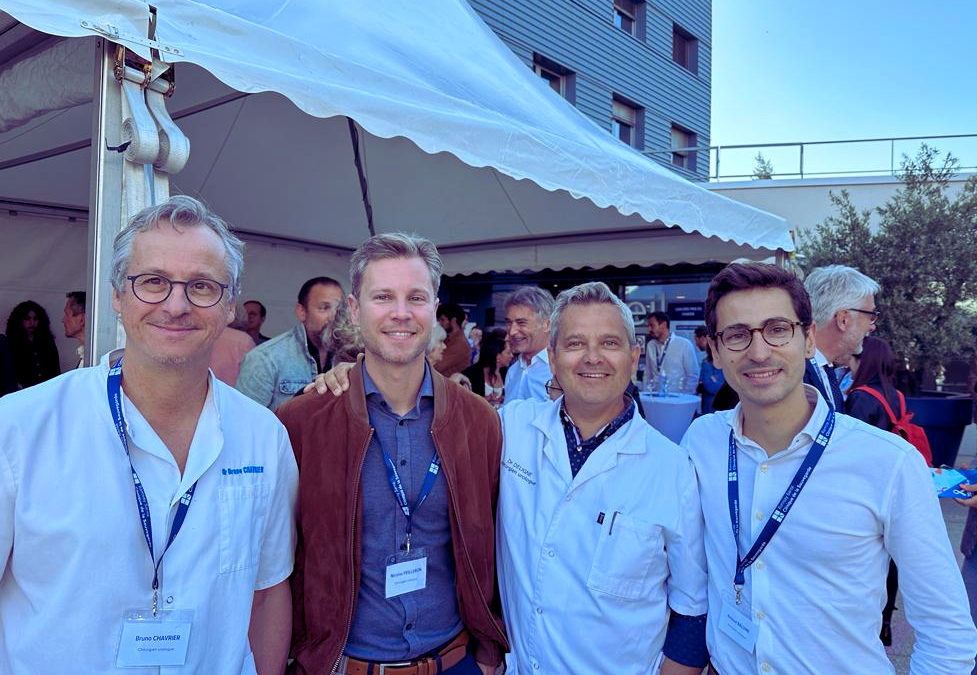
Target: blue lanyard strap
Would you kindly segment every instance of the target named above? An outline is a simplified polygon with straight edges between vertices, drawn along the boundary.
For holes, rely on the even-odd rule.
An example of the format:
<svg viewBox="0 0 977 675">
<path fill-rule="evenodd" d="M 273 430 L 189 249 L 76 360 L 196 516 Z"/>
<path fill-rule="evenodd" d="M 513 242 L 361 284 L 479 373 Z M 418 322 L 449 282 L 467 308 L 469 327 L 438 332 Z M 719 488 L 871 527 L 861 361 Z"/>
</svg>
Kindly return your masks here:
<svg viewBox="0 0 977 675">
<path fill-rule="evenodd" d="M 660 373 L 662 366 L 663 362 L 666 355 L 669 344 L 670 344 L 671 336 L 669 336 L 660 353 L 661 354 L 656 355 L 656 363 L 657 369 Z"/>
<path fill-rule="evenodd" d="M 821 378 L 821 374 L 826 372 L 819 367 L 816 359 L 813 357 L 807 360 L 806 369 L 806 381 L 817 389 L 821 393 L 831 409 L 836 408 L 833 392 L 825 388 L 824 383 L 825 378 Z"/>
<path fill-rule="evenodd" d="M 140 479 L 132 463 L 126 435 L 123 415 L 121 389 L 122 357 L 109 370 L 107 385 L 108 401 L 114 424 L 129 462 L 133 481 L 136 501 L 145 538 L 151 558 L 154 564 L 154 574 L 152 584 L 153 596 L 152 611 L 155 616 L 158 606 L 159 570 L 162 559 L 182 527 L 192 500 L 197 483 L 196 480 L 180 499 L 165 547 L 157 561 L 154 552 L 151 517 L 148 499 Z"/>
<path fill-rule="evenodd" d="M 412 527 L 412 516 L 431 493 L 440 468 L 440 459 L 436 451 L 430 464 L 415 505 L 411 508 L 408 503 L 406 493 L 403 487 L 402 482 L 393 460 L 382 446 L 380 447 L 384 460 L 389 483 L 396 499 L 407 520 L 405 550 L 409 552 Z"/>
<path fill-rule="evenodd" d="M 728 487 L 728 500 L 730 517 L 737 554 L 737 561 L 734 579 L 734 585 L 737 605 L 741 600 L 741 590 L 745 582 L 745 572 L 759 557 L 770 542 L 806 484 L 820 459 L 831 437 L 835 423 L 835 413 L 829 409 L 827 417 L 805 459 L 795 474 L 777 507 L 768 519 L 755 542 L 744 558 L 739 554 L 739 535 L 740 529 L 737 449 L 733 431 L 729 435 Z"/>
</svg>

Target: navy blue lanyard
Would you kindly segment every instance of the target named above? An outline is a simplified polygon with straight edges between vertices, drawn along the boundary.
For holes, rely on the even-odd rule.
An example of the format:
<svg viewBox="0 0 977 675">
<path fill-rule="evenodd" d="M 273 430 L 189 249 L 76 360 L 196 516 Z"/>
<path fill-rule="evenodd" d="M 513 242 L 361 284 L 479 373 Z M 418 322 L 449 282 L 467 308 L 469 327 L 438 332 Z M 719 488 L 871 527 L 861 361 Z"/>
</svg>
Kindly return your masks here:
<svg viewBox="0 0 977 675">
<path fill-rule="evenodd" d="M 656 362 L 657 370 L 661 372 L 662 365 L 667 352 L 668 347 L 670 343 L 671 337 L 670 335 L 669 337 L 664 345 L 660 354 L 656 356 Z"/>
<path fill-rule="evenodd" d="M 440 459 L 436 452 L 433 457 L 415 504 L 412 509 L 408 504 L 406 494 L 393 460 L 380 443 L 389 482 L 396 499 L 407 520 L 405 550 L 409 552 L 412 527 L 412 516 L 431 493 L 436 478 L 440 468 Z"/>
<path fill-rule="evenodd" d="M 151 558 L 154 564 L 154 575 L 152 583 L 153 596 L 152 611 L 155 616 L 158 608 L 159 568 L 163 557 L 182 527 L 193 497 L 197 482 L 195 481 L 180 499 L 174 518 L 166 545 L 157 561 L 154 551 L 150 507 L 144 488 L 132 463 L 125 430 L 121 391 L 122 357 L 110 368 L 107 383 L 107 392 L 110 409 L 114 423 L 129 462 L 132 475 L 137 505 L 145 538 Z"/>
<path fill-rule="evenodd" d="M 737 554 L 737 562 L 734 580 L 734 586 L 737 604 L 741 603 L 741 591 L 745 581 L 745 571 L 757 560 L 771 540 L 807 482 L 821 457 L 832 434 L 835 423 L 835 413 L 829 409 L 827 417 L 805 459 L 797 471 L 775 510 L 768 519 L 755 542 L 745 557 L 741 557 L 739 551 L 739 534 L 740 530 L 737 449 L 733 431 L 729 435 L 728 492 L 729 511 Z"/>
<path fill-rule="evenodd" d="M 808 361 L 806 368 L 811 380 L 810 384 L 819 390 L 832 410 L 836 408 L 834 396 L 831 390 L 830 385 L 825 389 L 825 380 L 828 374 L 818 364 L 816 359 L 812 357 Z M 826 377 L 821 377 L 822 372 Z"/>
</svg>

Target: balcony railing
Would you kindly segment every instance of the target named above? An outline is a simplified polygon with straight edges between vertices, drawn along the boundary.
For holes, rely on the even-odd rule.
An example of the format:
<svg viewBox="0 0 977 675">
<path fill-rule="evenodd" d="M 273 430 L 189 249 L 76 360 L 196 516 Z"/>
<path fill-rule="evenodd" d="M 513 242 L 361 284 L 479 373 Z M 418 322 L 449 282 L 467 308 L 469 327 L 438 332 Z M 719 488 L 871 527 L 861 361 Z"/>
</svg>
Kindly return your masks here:
<svg viewBox="0 0 977 675">
<path fill-rule="evenodd" d="M 913 157 L 923 143 L 944 152 L 950 152 L 958 160 L 961 172 L 977 170 L 977 134 L 926 136 L 762 144 L 677 148 L 644 151 L 646 155 L 658 157 L 678 152 L 700 151 L 709 153 L 710 161 L 709 181 L 754 180 L 758 153 L 772 165 L 771 178 L 777 179 L 863 176 L 895 176 L 900 171 L 903 155 Z"/>
</svg>

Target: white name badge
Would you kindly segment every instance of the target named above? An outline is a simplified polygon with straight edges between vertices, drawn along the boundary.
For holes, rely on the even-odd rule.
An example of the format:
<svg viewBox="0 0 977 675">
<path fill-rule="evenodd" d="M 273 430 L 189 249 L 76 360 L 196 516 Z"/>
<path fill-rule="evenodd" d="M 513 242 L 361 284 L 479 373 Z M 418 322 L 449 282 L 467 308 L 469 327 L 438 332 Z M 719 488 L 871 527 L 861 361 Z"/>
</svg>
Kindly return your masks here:
<svg viewBox="0 0 977 675">
<path fill-rule="evenodd" d="M 759 626 L 750 617 L 737 608 L 734 601 L 725 598 L 722 603 L 719 621 L 719 627 L 721 631 L 749 653 L 753 653 L 758 634 Z"/>
<path fill-rule="evenodd" d="M 386 570 L 385 597 L 390 598 L 426 588 L 427 555 L 423 555 L 423 550 L 419 548 L 418 552 L 402 553 L 388 559 Z"/>
<path fill-rule="evenodd" d="M 160 612 L 154 617 L 150 610 L 132 610 L 125 613 L 123 623 L 116 667 L 125 668 L 156 666 L 181 666 L 185 664 L 192 624 L 192 612 L 182 611 L 172 611 Z"/>
</svg>

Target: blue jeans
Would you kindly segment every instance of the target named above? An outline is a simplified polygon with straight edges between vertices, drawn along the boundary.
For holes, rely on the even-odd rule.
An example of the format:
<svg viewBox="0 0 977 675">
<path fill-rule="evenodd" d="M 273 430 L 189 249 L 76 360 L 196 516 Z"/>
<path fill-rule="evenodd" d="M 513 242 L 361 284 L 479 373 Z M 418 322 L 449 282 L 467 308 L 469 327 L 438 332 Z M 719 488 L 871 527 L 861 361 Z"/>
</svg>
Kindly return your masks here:
<svg viewBox="0 0 977 675">
<path fill-rule="evenodd" d="M 470 651 L 463 660 L 450 669 L 443 671 L 443 675 L 483 675 Z"/>
<path fill-rule="evenodd" d="M 961 573 L 965 586 L 970 606 L 971 615 L 977 623 L 977 556 L 972 557 L 965 557 L 961 569 Z M 977 675 L 977 667 L 976 665 L 971 675 Z"/>
</svg>

